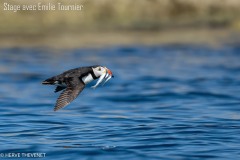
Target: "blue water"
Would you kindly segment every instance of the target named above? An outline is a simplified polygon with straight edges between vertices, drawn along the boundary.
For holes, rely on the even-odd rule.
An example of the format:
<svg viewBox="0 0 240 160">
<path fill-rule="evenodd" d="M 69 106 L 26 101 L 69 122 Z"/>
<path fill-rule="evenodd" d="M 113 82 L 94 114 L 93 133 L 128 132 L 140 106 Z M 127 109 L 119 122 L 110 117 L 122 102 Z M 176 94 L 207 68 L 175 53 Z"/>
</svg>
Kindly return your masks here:
<svg viewBox="0 0 240 160">
<path fill-rule="evenodd" d="M 95 160 L 110 159 L 119 160 L 126 159 L 135 160 L 158 159 L 171 160 L 175 159 L 188 160 L 217 159 L 217 160 L 240 159 L 240 47 L 236 45 L 217 48 L 201 46 L 174 45 L 145 47 L 141 46 L 119 47 L 112 47 L 100 49 L 83 49 L 63 50 L 44 48 L 8 48 L 0 50 L 0 156 L 0 160 L 7 153 L 46 153 L 45 159 L 72 160 Z M 41 81 L 69 69 L 82 66 L 94 65 L 96 64 L 105 65 L 113 71 L 115 78 L 110 80 L 106 85 L 93 90 L 88 86 L 76 100 L 64 109 L 54 112 L 53 108 L 58 95 L 54 93 L 54 87 L 41 85 Z"/>
</svg>

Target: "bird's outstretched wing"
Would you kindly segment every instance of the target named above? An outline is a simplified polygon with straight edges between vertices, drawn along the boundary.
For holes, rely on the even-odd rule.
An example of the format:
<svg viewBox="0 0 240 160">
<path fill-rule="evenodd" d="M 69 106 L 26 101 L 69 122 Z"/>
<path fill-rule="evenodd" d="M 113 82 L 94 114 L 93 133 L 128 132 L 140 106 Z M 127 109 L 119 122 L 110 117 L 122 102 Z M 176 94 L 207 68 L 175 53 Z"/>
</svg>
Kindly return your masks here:
<svg viewBox="0 0 240 160">
<path fill-rule="evenodd" d="M 83 89 L 84 89 L 85 85 L 78 77 L 72 77 L 68 78 L 65 82 L 67 86 L 66 90 L 63 91 L 58 98 L 56 104 L 54 108 L 54 111 L 56 111 L 64 107 L 69 104 L 80 94 Z"/>
<path fill-rule="evenodd" d="M 55 93 L 65 89 L 67 87 L 63 86 L 57 86 L 54 92 L 55 92 Z"/>
</svg>

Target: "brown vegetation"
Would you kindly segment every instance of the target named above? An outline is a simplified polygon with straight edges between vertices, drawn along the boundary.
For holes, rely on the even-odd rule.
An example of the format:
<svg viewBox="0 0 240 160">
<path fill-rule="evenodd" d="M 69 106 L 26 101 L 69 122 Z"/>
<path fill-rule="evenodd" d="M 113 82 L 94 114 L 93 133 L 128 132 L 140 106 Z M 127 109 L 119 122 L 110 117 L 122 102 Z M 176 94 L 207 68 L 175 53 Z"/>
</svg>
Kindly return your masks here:
<svg viewBox="0 0 240 160">
<path fill-rule="evenodd" d="M 5 11 L 1 10 L 0 23 L 0 36 L 4 37 L 6 36 L 15 37 L 19 36 L 30 37 L 41 37 L 45 35 L 73 34 L 104 32 L 154 32 L 159 32 L 171 29 L 193 29 L 214 28 L 235 29 L 240 30 L 240 0 L 157 0 L 76 0 L 30 0 L 9 0 L 8 3 L 13 4 L 36 4 L 39 2 L 46 4 L 50 2 L 56 4 L 59 2 L 66 4 L 80 4 L 84 6 L 82 11 L 17 11 L 19 12 Z"/>
</svg>

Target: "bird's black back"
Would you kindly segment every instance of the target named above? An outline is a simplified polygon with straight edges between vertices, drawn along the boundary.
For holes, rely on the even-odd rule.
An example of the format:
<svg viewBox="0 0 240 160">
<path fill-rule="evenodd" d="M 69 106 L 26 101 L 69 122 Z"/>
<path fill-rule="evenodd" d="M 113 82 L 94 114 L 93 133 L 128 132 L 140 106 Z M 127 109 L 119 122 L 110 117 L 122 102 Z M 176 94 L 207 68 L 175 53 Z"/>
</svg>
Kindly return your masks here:
<svg viewBox="0 0 240 160">
<path fill-rule="evenodd" d="M 60 74 L 47 79 L 44 82 L 43 80 L 43 84 L 54 84 L 54 82 L 59 81 L 57 82 L 62 83 L 66 80 L 64 79 L 68 79 L 72 77 L 77 77 L 81 78 L 89 74 L 90 72 L 94 77 L 94 74 L 92 68 L 94 68 L 98 66 L 99 65 L 95 65 L 93 66 L 81 67 L 68 70 Z"/>
</svg>

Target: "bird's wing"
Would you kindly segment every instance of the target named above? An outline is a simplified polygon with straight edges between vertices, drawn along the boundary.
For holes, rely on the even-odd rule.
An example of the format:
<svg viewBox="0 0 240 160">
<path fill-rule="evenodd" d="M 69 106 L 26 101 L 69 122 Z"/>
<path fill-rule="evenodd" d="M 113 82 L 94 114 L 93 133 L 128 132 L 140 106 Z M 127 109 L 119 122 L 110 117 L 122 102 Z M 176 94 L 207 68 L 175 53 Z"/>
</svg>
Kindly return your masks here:
<svg viewBox="0 0 240 160">
<path fill-rule="evenodd" d="M 58 98 L 56 104 L 54 108 L 54 111 L 56 111 L 64 107 L 73 101 L 81 92 L 84 88 L 85 86 L 83 82 L 81 81 L 80 81 L 78 77 L 70 77 L 72 78 L 68 78 L 65 82 L 67 86 L 66 90 L 63 91 Z"/>
<path fill-rule="evenodd" d="M 67 87 L 63 86 L 57 86 L 54 92 L 55 92 L 55 93 L 65 89 Z"/>
</svg>

